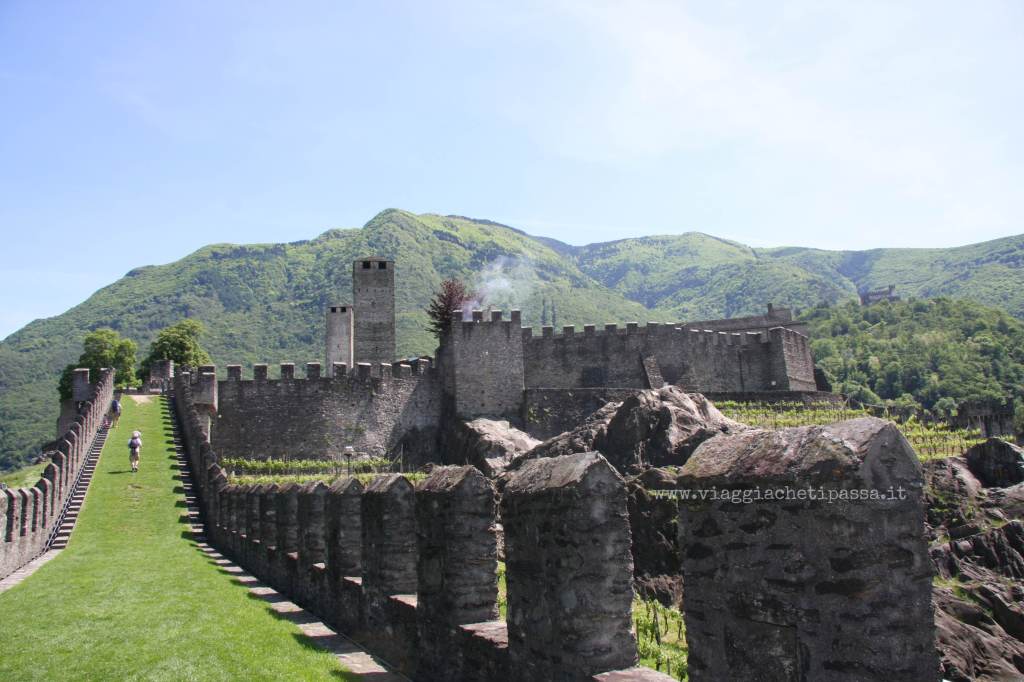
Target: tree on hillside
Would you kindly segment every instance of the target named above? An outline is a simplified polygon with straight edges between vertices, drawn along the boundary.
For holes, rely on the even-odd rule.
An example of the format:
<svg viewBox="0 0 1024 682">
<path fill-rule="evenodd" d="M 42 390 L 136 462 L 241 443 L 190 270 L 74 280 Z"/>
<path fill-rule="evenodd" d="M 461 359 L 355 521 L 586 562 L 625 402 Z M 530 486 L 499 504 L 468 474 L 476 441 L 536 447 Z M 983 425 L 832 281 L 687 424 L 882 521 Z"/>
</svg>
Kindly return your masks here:
<svg viewBox="0 0 1024 682">
<path fill-rule="evenodd" d="M 815 361 L 837 389 L 861 402 L 903 409 L 915 405 L 947 417 L 965 402 L 1024 398 L 1024 325 L 1002 311 L 968 302 L 942 298 L 927 300 L 911 300 L 864 306 L 852 303 L 835 306 L 821 306 L 807 312 L 802 318 L 809 326 Z"/>
<path fill-rule="evenodd" d="M 199 339 L 204 331 L 203 325 L 198 320 L 184 319 L 160 331 L 152 343 L 148 354 L 141 364 L 139 372 L 140 379 L 144 381 L 148 379 L 151 365 L 155 362 L 172 359 L 176 367 L 197 367 L 211 362 L 211 356 L 199 345 Z"/>
<path fill-rule="evenodd" d="M 90 380 L 97 381 L 101 368 L 113 368 L 115 372 L 115 385 L 119 387 L 130 386 L 133 380 L 136 360 L 137 344 L 130 339 L 122 338 L 117 331 L 107 328 L 101 328 L 88 333 L 83 340 L 83 351 L 77 362 L 66 366 L 61 374 L 58 387 L 61 400 L 70 399 L 72 394 L 72 378 L 75 368 L 88 368 L 90 372 Z"/>
<path fill-rule="evenodd" d="M 473 298 L 473 294 L 468 291 L 464 283 L 456 278 L 443 280 L 427 309 L 429 321 L 426 329 L 439 338 L 447 331 L 450 325 L 452 311 L 462 309 L 465 303 Z"/>
</svg>

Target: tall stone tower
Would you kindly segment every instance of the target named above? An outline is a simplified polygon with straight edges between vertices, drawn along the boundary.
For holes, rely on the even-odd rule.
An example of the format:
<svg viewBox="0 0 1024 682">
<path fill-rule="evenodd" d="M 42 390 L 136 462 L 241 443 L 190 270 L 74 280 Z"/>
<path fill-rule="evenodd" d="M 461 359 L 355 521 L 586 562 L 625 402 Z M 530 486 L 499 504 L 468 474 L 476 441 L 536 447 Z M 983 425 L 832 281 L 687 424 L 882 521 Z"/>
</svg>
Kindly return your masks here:
<svg viewBox="0 0 1024 682">
<path fill-rule="evenodd" d="M 374 364 L 394 362 L 395 356 L 395 288 L 394 261 L 376 257 L 367 257 L 353 261 L 354 341 L 354 359 L 355 363 L 366 362 Z"/>
<path fill-rule="evenodd" d="M 329 305 L 326 312 L 326 376 L 333 376 L 333 363 L 345 363 L 350 371 L 353 366 L 353 306 L 347 305 Z"/>
</svg>

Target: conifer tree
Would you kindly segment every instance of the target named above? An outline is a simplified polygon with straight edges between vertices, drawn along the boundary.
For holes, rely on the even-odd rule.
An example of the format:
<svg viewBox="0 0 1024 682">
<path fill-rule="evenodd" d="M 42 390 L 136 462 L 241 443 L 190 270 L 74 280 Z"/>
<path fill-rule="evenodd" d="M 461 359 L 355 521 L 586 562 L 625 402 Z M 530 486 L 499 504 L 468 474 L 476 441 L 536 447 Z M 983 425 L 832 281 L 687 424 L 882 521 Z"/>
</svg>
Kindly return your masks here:
<svg viewBox="0 0 1024 682">
<path fill-rule="evenodd" d="M 455 277 L 443 281 L 428 306 L 427 313 L 429 319 L 427 330 L 434 334 L 439 339 L 448 329 L 451 323 L 452 312 L 456 310 L 462 310 L 466 302 L 473 299 L 472 293 L 468 291 L 464 283 Z"/>
</svg>

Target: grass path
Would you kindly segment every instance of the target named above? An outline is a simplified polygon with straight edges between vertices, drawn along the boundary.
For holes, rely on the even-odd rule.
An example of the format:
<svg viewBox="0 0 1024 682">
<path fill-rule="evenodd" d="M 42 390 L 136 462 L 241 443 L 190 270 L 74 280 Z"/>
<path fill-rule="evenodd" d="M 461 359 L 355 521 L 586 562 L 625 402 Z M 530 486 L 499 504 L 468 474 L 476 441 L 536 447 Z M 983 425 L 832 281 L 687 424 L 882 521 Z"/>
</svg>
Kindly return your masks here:
<svg viewBox="0 0 1024 682">
<path fill-rule="evenodd" d="M 274 680 L 355 679 L 341 669 L 336 659 L 304 638 L 295 625 L 275 615 L 270 608 L 203 555 L 189 539 L 183 491 L 178 482 L 167 406 L 161 399 L 137 403 L 131 399 L 123 401 L 124 414 L 107 441 L 69 548 L 22 583 L 0 596 L 0 680 L 58 679 L 109 680 L 142 679 L 169 680 Z M 139 475 L 130 473 L 126 445 L 133 428 L 142 431 L 144 444 Z"/>
</svg>

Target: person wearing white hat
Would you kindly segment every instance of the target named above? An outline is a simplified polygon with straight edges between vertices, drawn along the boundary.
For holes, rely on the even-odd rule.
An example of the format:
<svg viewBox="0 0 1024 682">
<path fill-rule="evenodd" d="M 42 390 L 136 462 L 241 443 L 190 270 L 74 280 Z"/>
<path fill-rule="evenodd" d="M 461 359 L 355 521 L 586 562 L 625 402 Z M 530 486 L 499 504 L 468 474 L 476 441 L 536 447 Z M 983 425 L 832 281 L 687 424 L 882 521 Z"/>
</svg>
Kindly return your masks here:
<svg viewBox="0 0 1024 682">
<path fill-rule="evenodd" d="M 129 456 L 132 472 L 137 474 L 140 458 L 140 454 L 142 445 L 141 432 L 136 430 L 133 433 L 128 445 L 130 453 Z"/>
</svg>

